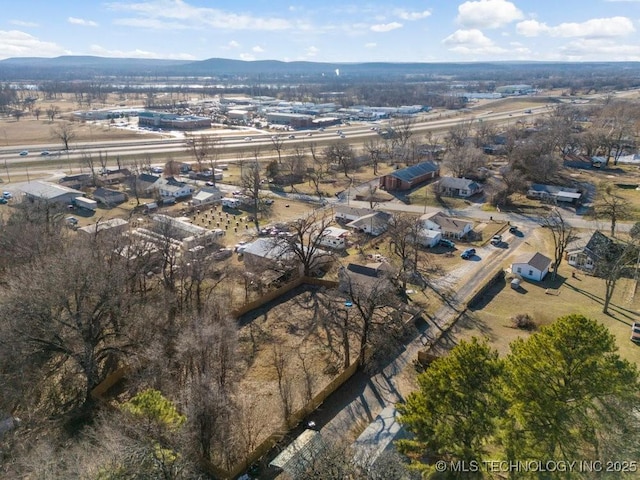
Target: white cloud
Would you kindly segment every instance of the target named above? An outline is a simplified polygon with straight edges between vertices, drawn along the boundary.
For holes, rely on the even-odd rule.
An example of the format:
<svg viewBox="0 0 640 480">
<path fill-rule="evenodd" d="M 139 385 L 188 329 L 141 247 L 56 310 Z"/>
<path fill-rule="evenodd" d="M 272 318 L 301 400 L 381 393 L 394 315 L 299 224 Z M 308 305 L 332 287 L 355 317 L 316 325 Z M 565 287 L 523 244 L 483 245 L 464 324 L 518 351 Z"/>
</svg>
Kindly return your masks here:
<svg viewBox="0 0 640 480">
<path fill-rule="evenodd" d="M 533 20 L 520 21 L 516 26 L 517 33 L 527 37 L 532 37 L 543 35 L 568 38 L 572 37 L 595 38 L 604 38 L 617 37 L 627 35 L 635 31 L 632 21 L 626 17 L 613 17 L 607 18 L 592 19 L 581 23 L 563 23 L 556 26 L 552 26 Z"/>
<path fill-rule="evenodd" d="M 395 22 L 390 22 L 392 23 L 382 24 L 372 25 L 369 29 L 375 32 L 388 32 L 402 27 L 403 25 L 401 23 Z"/>
<path fill-rule="evenodd" d="M 260 53 L 264 52 L 264 50 L 261 46 L 257 45 L 252 48 L 252 51 L 256 53 Z"/>
<path fill-rule="evenodd" d="M 97 23 L 91 20 L 89 20 L 73 17 L 68 17 L 67 21 L 71 24 L 83 26 L 97 27 L 98 25 Z"/>
<path fill-rule="evenodd" d="M 512 22 L 524 18 L 523 13 L 511 2 L 504 0 L 480 0 L 476 1 L 468 1 L 458 6 L 458 11 L 457 22 L 468 28 L 497 28 Z"/>
<path fill-rule="evenodd" d="M 235 41 L 236 40 L 231 40 L 227 45 L 228 48 L 239 48 L 240 46 L 239 42 Z"/>
<path fill-rule="evenodd" d="M 494 44 L 492 40 L 487 37 L 478 29 L 471 29 L 467 30 L 458 30 L 446 38 L 441 42 L 452 51 L 463 54 L 479 55 L 505 53 L 507 50 Z"/>
<path fill-rule="evenodd" d="M 214 8 L 194 6 L 183 0 L 150 0 L 136 3 L 120 2 L 114 2 L 106 4 L 111 10 L 133 14 L 134 18 L 119 18 L 113 21 L 119 25 L 157 29 L 175 29 L 210 28 L 226 30 L 279 31 L 293 29 L 294 25 L 284 18 L 272 17 L 259 17 L 246 14 L 239 14 Z"/>
<path fill-rule="evenodd" d="M 7 31 L 0 30 L 0 58 L 32 56 L 47 57 L 51 57 L 72 53 L 53 42 L 48 42 L 42 41 L 35 37 L 24 32 L 15 30 Z"/>
<path fill-rule="evenodd" d="M 178 54 L 170 54 L 145 51 L 140 49 L 128 50 L 130 51 L 108 49 L 94 43 L 90 48 L 91 53 L 99 56 L 119 58 L 137 58 L 160 59 L 189 60 L 195 60 L 194 56 L 186 53 Z"/>
<path fill-rule="evenodd" d="M 431 12 L 427 10 L 420 12 L 412 12 L 402 9 L 396 9 L 394 12 L 395 15 L 404 20 L 410 21 L 423 19 L 429 17 L 431 14 Z"/>
<path fill-rule="evenodd" d="M 40 25 L 37 23 L 32 22 L 17 20 L 11 20 L 9 23 L 16 26 L 23 27 L 37 27 Z"/>
<path fill-rule="evenodd" d="M 319 50 L 318 48 L 314 46 L 311 46 L 307 48 L 304 55 L 304 58 L 311 58 L 316 57 L 319 52 Z"/>
<path fill-rule="evenodd" d="M 565 60 L 574 61 L 605 61 L 640 61 L 640 45 L 636 44 L 622 44 L 614 40 L 590 39 L 577 39 L 559 48 L 559 52 L 563 55 Z"/>
<path fill-rule="evenodd" d="M 241 60 L 247 61 L 251 61 L 255 60 L 255 56 L 253 54 L 249 53 L 241 53 L 239 56 Z"/>
<path fill-rule="evenodd" d="M 367 48 L 373 48 L 377 47 L 377 43 L 373 42 L 369 42 L 364 45 Z"/>
</svg>

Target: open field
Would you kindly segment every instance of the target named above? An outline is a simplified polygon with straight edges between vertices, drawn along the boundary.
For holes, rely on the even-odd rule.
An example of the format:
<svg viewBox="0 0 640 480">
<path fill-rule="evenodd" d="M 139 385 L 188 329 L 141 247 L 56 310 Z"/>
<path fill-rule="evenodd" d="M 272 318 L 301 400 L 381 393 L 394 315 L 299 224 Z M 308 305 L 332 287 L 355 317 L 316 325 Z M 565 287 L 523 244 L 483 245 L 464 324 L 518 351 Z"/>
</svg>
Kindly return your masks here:
<svg viewBox="0 0 640 480">
<path fill-rule="evenodd" d="M 523 281 L 521 291 L 511 290 L 508 280 L 500 282 L 491 289 L 481 303 L 470 310 L 465 318 L 456 324 L 449 335 L 445 336 L 440 346 L 452 345 L 457 339 L 478 336 L 488 338 L 491 344 L 503 354 L 507 352 L 509 343 L 515 338 L 529 333 L 512 328 L 510 318 L 517 314 L 526 313 L 532 316 L 538 325 L 547 325 L 560 316 L 576 313 L 602 322 L 616 338 L 622 356 L 640 365 L 640 348 L 629 340 L 631 323 L 640 319 L 640 293 L 635 294 L 636 286 L 634 280 L 621 278 L 616 287 L 608 315 L 602 313 L 604 289 L 604 280 L 579 272 L 564 262 L 555 281 L 548 275 L 542 283 Z"/>
<path fill-rule="evenodd" d="M 9 146 L 15 146 L 19 148 L 27 147 L 31 145 L 54 144 L 59 144 L 62 150 L 62 143 L 52 131 L 63 123 L 69 123 L 65 120 L 57 119 L 51 123 L 43 114 L 38 121 L 34 118 L 24 117 L 19 121 L 5 118 L 0 120 L 0 145 Z M 101 124 L 77 122 L 73 122 L 75 138 L 72 143 L 81 142 L 89 142 L 114 140 L 140 139 L 142 133 L 120 128 L 110 128 L 108 123 Z M 143 133 L 150 138 L 159 138 L 157 134 L 149 132 Z"/>
</svg>

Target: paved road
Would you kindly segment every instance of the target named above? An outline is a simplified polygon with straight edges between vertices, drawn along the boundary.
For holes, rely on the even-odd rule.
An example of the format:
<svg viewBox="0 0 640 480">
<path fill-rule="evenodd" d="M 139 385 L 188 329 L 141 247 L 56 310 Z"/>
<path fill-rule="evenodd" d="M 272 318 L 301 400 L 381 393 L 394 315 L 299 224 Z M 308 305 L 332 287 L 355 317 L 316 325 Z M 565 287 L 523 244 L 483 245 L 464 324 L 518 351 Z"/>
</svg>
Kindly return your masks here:
<svg viewBox="0 0 640 480">
<path fill-rule="evenodd" d="M 391 363 L 379 373 L 370 377 L 363 372 L 359 372 L 348 382 L 325 402 L 327 407 L 318 411 L 310 418 L 319 425 L 324 438 L 336 442 L 343 438 L 357 426 L 373 421 L 378 413 L 387 406 L 393 406 L 403 399 L 396 382 L 399 374 L 407 368 L 413 368 L 413 362 L 417 357 L 418 351 L 436 342 L 460 313 L 473 292 L 488 280 L 489 275 L 495 272 L 508 256 L 514 254 L 526 240 L 529 229 L 525 227 L 524 237 L 505 234 L 505 239 L 509 244 L 508 248 L 498 248 L 491 245 L 479 248 L 477 256 L 464 263 L 456 270 L 448 272 L 448 276 L 459 278 L 466 277 L 467 281 L 456 290 L 456 294 L 449 304 L 442 307 L 418 329 L 418 334 Z"/>
</svg>

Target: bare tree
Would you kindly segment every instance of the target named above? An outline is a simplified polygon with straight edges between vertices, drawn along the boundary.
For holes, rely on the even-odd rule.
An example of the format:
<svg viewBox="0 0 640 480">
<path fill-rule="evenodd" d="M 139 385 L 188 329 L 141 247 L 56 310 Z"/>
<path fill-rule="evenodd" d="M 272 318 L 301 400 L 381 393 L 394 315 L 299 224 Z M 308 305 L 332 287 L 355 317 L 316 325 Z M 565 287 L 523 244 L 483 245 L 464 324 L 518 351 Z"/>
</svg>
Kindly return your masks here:
<svg viewBox="0 0 640 480">
<path fill-rule="evenodd" d="M 322 199 L 322 192 L 320 188 L 321 183 L 326 177 L 328 173 L 328 164 L 322 156 L 318 154 L 316 145 L 313 143 L 309 145 L 312 162 L 311 170 L 306 173 L 310 183 L 313 184 L 316 194 Z"/>
<path fill-rule="evenodd" d="M 445 153 L 443 163 L 446 167 L 454 176 L 459 178 L 468 177 L 473 177 L 478 175 L 478 170 L 486 165 L 486 158 L 484 154 L 481 150 L 469 145 L 461 147 L 455 147 L 450 149 Z"/>
<path fill-rule="evenodd" d="M 259 230 L 259 215 L 261 204 L 261 170 L 257 159 L 245 166 L 240 180 L 244 195 L 246 196 L 251 204 L 254 213 L 253 217 L 256 230 Z"/>
<path fill-rule="evenodd" d="M 567 247 L 576 237 L 573 228 L 568 225 L 559 210 L 555 207 L 550 214 L 542 218 L 542 225 L 548 228 L 552 235 L 554 246 L 553 279 L 555 279 Z"/>
<path fill-rule="evenodd" d="M 284 148 L 284 138 L 278 135 L 275 135 L 271 137 L 272 150 L 276 152 L 278 157 L 278 164 L 282 164 L 282 152 Z"/>
<path fill-rule="evenodd" d="M 212 151 L 213 147 L 210 136 L 204 135 L 189 135 L 187 138 L 187 143 L 189 146 L 189 150 L 193 155 L 198 167 L 197 169 L 199 172 L 203 171 L 203 165 Z"/>
<path fill-rule="evenodd" d="M 54 105 L 50 105 L 46 110 L 46 114 L 49 120 L 49 121 L 53 122 L 55 118 L 59 113 L 59 107 L 58 107 Z"/>
<path fill-rule="evenodd" d="M 399 265 L 396 280 L 400 283 L 402 291 L 406 291 L 408 280 L 415 278 L 418 275 L 419 239 L 421 227 L 419 218 L 405 214 L 395 214 L 391 219 L 388 230 L 390 239 L 389 245 L 392 256 L 398 260 Z"/>
<path fill-rule="evenodd" d="M 131 354 L 132 340 L 129 336 L 128 320 L 133 313 L 133 300 L 127 293 L 124 271 L 110 248 L 102 248 L 101 244 L 94 241 L 84 241 L 72 245 L 50 256 L 41 257 L 38 264 L 24 266 L 13 273 L 8 284 L 2 306 L 2 316 L 8 320 L 9 331 L 3 333 L 3 338 L 12 338 L 11 347 L 19 350 L 23 360 L 41 373 L 40 383 L 33 385 L 32 398 L 43 400 L 50 413 L 91 412 L 94 402 L 91 393 L 96 386 L 125 359 Z"/>
<path fill-rule="evenodd" d="M 280 248 L 284 255 L 292 255 L 302 265 L 303 271 L 303 275 L 310 276 L 312 271 L 319 266 L 323 260 L 328 260 L 325 253 L 321 255 L 322 250 L 321 245 L 328 228 L 333 222 L 330 212 L 322 210 L 319 210 L 296 220 L 289 225 L 291 231 L 291 235 L 286 237 L 277 237 L 273 240 Z"/>
<path fill-rule="evenodd" d="M 290 374 L 288 373 L 289 365 L 288 352 L 284 351 L 281 345 L 274 343 L 272 346 L 272 363 L 275 370 L 278 384 L 278 390 L 282 404 L 284 421 L 287 425 L 293 409 L 293 387 Z"/>
<path fill-rule="evenodd" d="M 378 168 L 379 164 L 383 157 L 384 153 L 384 147 L 378 137 L 372 139 L 368 139 L 365 141 L 364 148 L 369 158 L 370 163 L 373 167 L 373 176 L 378 175 Z"/>
<path fill-rule="evenodd" d="M 369 364 L 367 353 L 368 349 L 375 345 L 371 350 L 371 357 L 384 352 L 385 348 L 393 347 L 394 341 L 399 344 L 397 334 L 401 335 L 402 328 L 398 321 L 405 308 L 398 300 L 393 283 L 385 271 L 381 271 L 378 277 L 364 280 L 356 275 L 347 268 L 342 267 L 339 274 L 341 283 L 358 314 L 350 316 L 360 324 L 352 325 L 352 329 L 357 333 L 359 344 L 359 362 Z"/>
<path fill-rule="evenodd" d="M 70 122 L 64 122 L 51 129 L 51 132 L 53 136 L 61 141 L 63 145 L 63 149 L 67 151 L 70 149 L 70 144 L 76 137 L 76 133 L 74 125 Z"/>
<path fill-rule="evenodd" d="M 331 144 L 323 150 L 324 155 L 330 163 L 336 163 L 343 172 L 345 177 L 350 178 L 349 175 L 353 168 L 354 153 L 351 147 L 348 143 L 339 141 Z"/>
<path fill-rule="evenodd" d="M 615 193 L 613 185 L 608 183 L 600 186 L 598 190 L 598 196 L 594 205 L 594 209 L 596 218 L 607 218 L 610 222 L 610 235 L 615 238 L 615 231 L 618 220 L 624 220 L 630 216 L 630 209 L 628 201 Z"/>
</svg>

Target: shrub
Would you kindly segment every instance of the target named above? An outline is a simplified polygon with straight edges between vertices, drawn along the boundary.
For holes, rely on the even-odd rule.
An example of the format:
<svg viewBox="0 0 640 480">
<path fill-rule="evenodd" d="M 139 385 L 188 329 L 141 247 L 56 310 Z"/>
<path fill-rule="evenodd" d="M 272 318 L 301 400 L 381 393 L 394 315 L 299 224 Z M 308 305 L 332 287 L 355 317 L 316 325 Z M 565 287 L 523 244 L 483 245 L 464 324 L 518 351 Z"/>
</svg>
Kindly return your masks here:
<svg viewBox="0 0 640 480">
<path fill-rule="evenodd" d="M 525 314 L 518 314 L 511 318 L 514 328 L 523 329 L 521 330 L 531 331 L 536 329 L 537 325 L 533 318 L 529 314 L 523 313 Z"/>
</svg>

